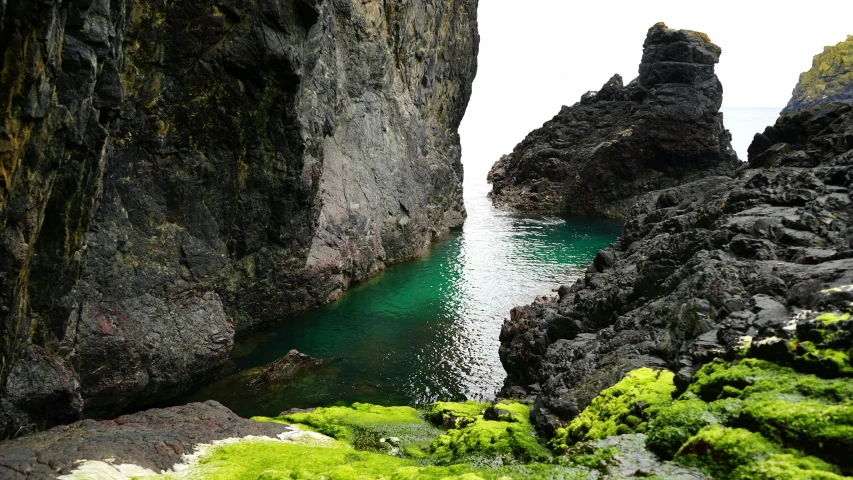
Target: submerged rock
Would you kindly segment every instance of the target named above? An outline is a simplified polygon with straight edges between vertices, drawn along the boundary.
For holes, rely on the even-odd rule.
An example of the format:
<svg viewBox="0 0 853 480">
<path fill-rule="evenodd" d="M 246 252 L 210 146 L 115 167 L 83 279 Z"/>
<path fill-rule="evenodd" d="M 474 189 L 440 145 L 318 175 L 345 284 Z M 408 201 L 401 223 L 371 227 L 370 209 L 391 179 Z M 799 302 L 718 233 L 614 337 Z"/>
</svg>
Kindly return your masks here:
<svg viewBox="0 0 853 480">
<path fill-rule="evenodd" d="M 169 397 L 217 371 L 227 359 L 235 335 L 265 323 L 276 322 L 339 297 L 344 289 L 389 265 L 421 255 L 433 240 L 464 222 L 461 152 L 457 130 L 470 96 L 478 45 L 476 0 L 391 2 L 336 0 L 273 0 L 262 2 L 195 0 L 83 1 L 3 0 L 0 15 L 4 61 L 0 91 L 4 107 L 0 141 L 0 336 L 0 387 L 13 386 L 0 392 L 0 438 L 88 416 L 111 416 L 128 405 L 140 405 Z M 52 375 L 32 375 L 45 384 L 22 387 L 14 376 L 25 369 L 47 373 L 32 357 L 32 346 L 53 359 Z M 19 396 L 30 395 L 28 406 Z"/>
<path fill-rule="evenodd" d="M 722 50 L 703 33 L 671 29 L 660 23 L 651 28 L 646 39 L 639 77 L 626 85 L 618 74 L 597 92 L 588 92 L 575 106 L 562 108 L 559 114 L 541 128 L 529 134 L 511 153 L 501 158 L 489 172 L 489 181 L 493 184 L 492 199 L 496 205 L 518 211 L 578 215 L 600 215 L 628 219 L 631 206 L 643 193 L 670 187 L 706 176 L 732 174 L 739 164 L 719 110 L 722 103 L 722 86 L 713 70 Z"/>
<path fill-rule="evenodd" d="M 808 71 L 801 74 L 799 81 L 793 92 L 792 97 L 787 106 L 782 110 L 782 114 L 810 108 L 823 104 L 835 102 L 853 103 L 853 34 L 845 40 L 834 46 L 826 46 L 823 52 L 814 57 L 812 68 Z"/>
<path fill-rule="evenodd" d="M 311 357 L 296 350 L 291 350 L 288 354 L 272 363 L 265 366 L 249 370 L 240 375 L 245 379 L 245 384 L 250 388 L 278 388 L 299 376 L 307 374 L 316 369 L 325 365 L 324 361 Z"/>
<path fill-rule="evenodd" d="M 847 288 L 853 281 L 853 105 L 832 104 L 783 116 L 750 146 L 750 162 L 732 178 L 710 178 L 645 195 L 635 206 L 633 219 L 626 224 L 624 235 L 611 247 L 600 252 L 582 280 L 564 290 L 557 304 L 535 304 L 514 309 L 502 328 L 500 355 L 508 374 L 505 393 L 535 395 L 532 418 L 547 433 L 566 426 L 603 390 L 619 382 L 628 372 L 643 367 L 675 371 L 675 384 L 683 391 L 698 367 L 718 357 L 732 356 L 749 336 L 763 343 L 758 350 L 779 363 L 811 362 L 814 372 L 837 377 L 850 371 L 849 334 L 835 325 L 832 340 L 802 336 L 795 348 L 790 345 L 796 335 L 814 335 L 807 323 L 817 321 L 806 314 L 802 325 L 791 321 L 805 310 L 843 315 L 851 310 L 851 296 Z M 770 161 L 769 152 L 783 152 Z"/>
</svg>

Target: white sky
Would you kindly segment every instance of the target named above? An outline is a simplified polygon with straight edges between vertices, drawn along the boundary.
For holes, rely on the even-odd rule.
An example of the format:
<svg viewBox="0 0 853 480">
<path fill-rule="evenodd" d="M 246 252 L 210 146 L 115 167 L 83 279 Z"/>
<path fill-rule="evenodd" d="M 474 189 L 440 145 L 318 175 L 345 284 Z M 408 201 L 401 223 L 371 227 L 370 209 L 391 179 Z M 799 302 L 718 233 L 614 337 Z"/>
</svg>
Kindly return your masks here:
<svg viewBox="0 0 853 480">
<path fill-rule="evenodd" d="M 585 91 L 597 90 L 615 73 L 621 74 L 626 83 L 636 77 L 647 30 L 656 22 L 663 20 L 669 27 L 703 31 L 724 51 L 716 70 L 724 88 L 724 107 L 782 107 L 787 103 L 800 73 L 810 68 L 812 59 L 826 45 L 834 45 L 853 33 L 853 0 L 793 1 L 720 0 L 708 2 L 656 0 L 595 2 L 564 0 L 480 0 L 479 23 L 481 38 L 479 70 L 470 104 L 461 129 L 466 176 L 484 177 L 486 171 L 502 154 L 507 153 L 530 132 L 554 116 L 562 105 L 573 105 Z"/>
</svg>

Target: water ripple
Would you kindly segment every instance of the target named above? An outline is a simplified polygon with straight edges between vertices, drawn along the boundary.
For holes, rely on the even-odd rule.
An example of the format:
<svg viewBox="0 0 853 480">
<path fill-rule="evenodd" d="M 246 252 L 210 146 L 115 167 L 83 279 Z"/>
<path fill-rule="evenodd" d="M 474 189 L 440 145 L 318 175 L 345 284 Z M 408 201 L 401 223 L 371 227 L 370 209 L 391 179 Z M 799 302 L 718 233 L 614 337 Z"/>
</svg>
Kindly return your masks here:
<svg viewBox="0 0 853 480">
<path fill-rule="evenodd" d="M 425 258 L 394 267 L 346 293 L 339 302 L 306 314 L 274 330 L 259 332 L 241 340 L 234 351 L 233 373 L 274 361 L 292 349 L 332 361 L 332 367 L 278 389 L 256 391 L 248 396 L 233 375 L 203 385 L 173 403 L 215 399 L 242 415 L 275 415 L 282 410 L 360 401 L 381 404 L 421 404 L 437 400 L 492 399 L 505 378 L 498 354 L 500 327 L 513 306 L 531 302 L 537 295 L 550 294 L 558 285 L 573 282 L 599 249 L 609 245 L 621 232 L 622 224 L 603 220 L 513 216 L 495 210 L 486 197 L 486 184 L 466 185 L 466 205 L 470 214 L 463 231 L 437 244 Z"/>
</svg>

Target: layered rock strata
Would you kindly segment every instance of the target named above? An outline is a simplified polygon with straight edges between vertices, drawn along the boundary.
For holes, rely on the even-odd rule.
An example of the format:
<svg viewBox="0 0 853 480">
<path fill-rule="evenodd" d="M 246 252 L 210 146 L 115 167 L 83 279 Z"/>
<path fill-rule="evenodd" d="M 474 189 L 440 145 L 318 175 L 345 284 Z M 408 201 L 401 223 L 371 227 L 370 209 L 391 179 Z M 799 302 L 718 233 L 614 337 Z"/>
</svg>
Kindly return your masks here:
<svg viewBox="0 0 853 480">
<path fill-rule="evenodd" d="M 793 92 L 792 97 L 788 104 L 783 110 L 783 114 L 803 109 L 811 108 L 828 102 L 840 102 L 853 104 L 853 36 L 848 36 L 847 40 L 840 42 L 834 46 L 827 46 L 822 53 L 814 56 L 812 69 L 801 74 L 799 81 Z"/>
<path fill-rule="evenodd" d="M 600 391 L 618 382 L 627 372 L 644 366 L 674 371 L 677 385 L 686 385 L 697 367 L 734 351 L 745 338 L 753 338 L 765 358 L 785 364 L 797 362 L 801 356 L 834 371 L 833 375 L 853 375 L 849 356 L 843 357 L 851 346 L 849 335 L 837 333 L 806 346 L 817 312 L 847 312 L 851 310 L 853 275 L 853 105 L 832 104 L 784 116 L 755 139 L 750 149 L 750 162 L 732 178 L 718 176 L 648 194 L 638 202 L 621 238 L 609 248 L 600 251 L 582 280 L 560 289 L 560 300 L 516 308 L 502 328 L 500 355 L 509 376 L 502 394 L 512 397 L 534 396 L 533 419 L 543 430 L 552 431 L 578 415 Z M 836 351 L 840 352 L 823 359 L 821 348 Z"/>
<path fill-rule="evenodd" d="M 228 357 L 235 334 L 267 322 L 274 322 L 337 298 L 347 286 L 391 264 L 420 255 L 434 239 L 464 222 L 458 128 L 470 96 L 478 46 L 475 0 L 420 0 L 402 3 L 345 0 L 95 1 L 8 0 L 0 11 L 0 44 L 4 61 L 0 82 L 4 121 L 0 131 L 0 354 L 0 433 L 13 435 L 90 415 L 111 415 L 122 408 L 167 397 L 213 371 Z"/>
<path fill-rule="evenodd" d="M 517 211 L 577 215 L 602 215 L 617 218 L 628 218 L 631 205 L 644 193 L 670 187 L 705 176 L 731 174 L 738 163 L 720 112 L 723 90 L 714 70 L 722 50 L 703 33 L 670 29 L 660 22 L 651 28 L 646 39 L 639 77 L 625 86 L 619 74 L 615 76 L 598 91 L 585 94 L 580 102 L 570 107 L 563 107 L 558 115 L 530 134 L 509 154 L 496 163 L 489 174 L 489 181 L 493 184 L 492 199 L 497 206 Z"/>
</svg>

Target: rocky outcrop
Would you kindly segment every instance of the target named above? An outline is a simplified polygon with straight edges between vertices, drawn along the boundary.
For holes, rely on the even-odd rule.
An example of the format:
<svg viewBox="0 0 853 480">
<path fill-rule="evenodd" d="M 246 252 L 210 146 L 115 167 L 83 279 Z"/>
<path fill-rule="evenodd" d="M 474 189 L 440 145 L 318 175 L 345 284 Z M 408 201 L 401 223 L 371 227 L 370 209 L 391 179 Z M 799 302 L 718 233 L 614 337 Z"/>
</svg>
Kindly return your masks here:
<svg viewBox="0 0 853 480">
<path fill-rule="evenodd" d="M 402 3 L 340 0 L 188 1 L 130 0 L 7 0 L 0 11 L 0 45 L 4 60 L 0 83 L 4 121 L 0 131 L 0 353 L 0 431 L 12 435 L 86 416 L 111 415 L 126 405 L 142 404 L 172 395 L 213 371 L 228 357 L 235 333 L 288 317 L 337 298 L 346 287 L 392 263 L 416 257 L 436 238 L 464 221 L 458 128 L 470 96 L 477 54 L 476 0 L 420 0 Z"/>
<path fill-rule="evenodd" d="M 633 219 L 627 223 L 623 236 L 610 247 L 599 252 L 583 279 L 574 285 L 561 287 L 559 301 L 515 308 L 502 328 L 500 355 L 509 376 L 502 394 L 512 397 L 536 396 L 532 414 L 538 426 L 550 432 L 576 417 L 600 391 L 620 381 L 627 372 L 642 367 L 673 370 L 679 389 L 688 384 L 696 367 L 735 351 L 747 336 L 762 344 L 759 357 L 786 364 L 811 361 L 840 375 L 853 375 L 847 350 L 850 337 L 836 332 L 828 338 L 807 340 L 816 318 L 811 312 L 850 312 L 853 280 L 853 105 L 831 104 L 781 117 L 776 124 L 757 137 L 750 148 L 750 162 L 733 177 L 710 178 L 645 195 L 635 206 Z M 825 358 L 821 352 L 837 348 L 843 353 Z M 803 334 L 802 341 L 791 343 L 794 336 Z"/>
<path fill-rule="evenodd" d="M 600 91 L 586 93 L 580 102 L 571 107 L 563 107 L 559 114 L 516 146 L 512 153 L 501 158 L 489 172 L 489 181 L 493 184 L 492 199 L 497 206 L 517 211 L 577 215 L 601 215 L 618 218 L 628 218 L 631 205 L 644 193 L 670 187 L 705 176 L 731 174 L 738 163 L 720 112 L 723 90 L 714 70 L 722 50 L 703 33 L 670 29 L 660 22 L 648 31 L 639 77 L 626 85 L 617 74 Z"/>
<path fill-rule="evenodd" d="M 783 109 L 782 114 L 793 112 L 798 110 L 811 108 L 825 103 L 838 102 L 853 104 L 853 36 L 848 36 L 847 40 L 840 42 L 836 45 L 825 47 L 823 52 L 814 57 L 812 69 L 801 74 L 799 81 L 793 92 L 792 97 L 787 106 Z"/>
<path fill-rule="evenodd" d="M 61 474 L 69 474 L 80 460 L 105 461 L 115 465 L 132 464 L 157 472 L 171 469 L 173 465 L 181 463 L 182 456 L 193 453 L 195 446 L 219 440 L 257 436 L 275 437 L 291 429 L 288 425 L 256 422 L 241 418 L 217 402 L 211 401 L 164 409 L 156 409 L 125 416 L 109 421 L 86 420 L 67 427 L 61 427 L 2 444 L 0 448 L 0 471 L 5 479 L 52 479 Z"/>
</svg>

